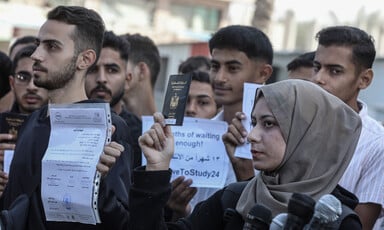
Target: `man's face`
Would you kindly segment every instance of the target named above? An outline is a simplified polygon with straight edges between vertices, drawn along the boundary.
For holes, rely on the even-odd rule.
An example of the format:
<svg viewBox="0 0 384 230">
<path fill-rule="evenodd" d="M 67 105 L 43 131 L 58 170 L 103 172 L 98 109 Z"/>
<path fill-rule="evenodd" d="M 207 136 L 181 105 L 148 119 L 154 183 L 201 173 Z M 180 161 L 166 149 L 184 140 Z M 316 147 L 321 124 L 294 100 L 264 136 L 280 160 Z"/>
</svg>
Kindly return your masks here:
<svg viewBox="0 0 384 230">
<path fill-rule="evenodd" d="M 356 101 L 359 91 L 359 73 L 356 73 L 356 67 L 352 60 L 352 48 L 343 46 L 323 46 L 319 45 L 314 60 L 314 73 L 312 80 L 327 91 L 344 101 L 346 104 L 351 105 Z"/>
<path fill-rule="evenodd" d="M 93 99 L 96 98 L 102 99 L 110 103 L 112 107 L 121 99 L 124 93 L 124 86 L 126 78 L 126 62 L 120 58 L 120 53 L 114 49 L 108 48 L 103 48 L 96 66 L 92 67 L 89 71 L 86 78 L 85 86 L 86 92 L 88 97 Z"/>
<path fill-rule="evenodd" d="M 213 90 L 211 84 L 194 80 L 191 83 L 185 112 L 186 116 L 192 117 L 205 118 L 209 119 L 215 116 L 217 112 L 217 107 L 216 103 L 214 99 L 214 95 Z"/>
<path fill-rule="evenodd" d="M 53 20 L 47 20 L 40 29 L 38 35 L 38 46 L 31 57 L 35 62 L 33 66 L 34 75 L 35 77 L 34 82 L 37 86 L 52 90 L 63 88 L 73 78 L 76 71 L 77 55 L 75 52 L 74 42 L 70 36 L 73 32 L 74 34 L 75 26 Z"/>
<path fill-rule="evenodd" d="M 245 53 L 237 50 L 229 49 L 213 49 L 212 54 L 210 74 L 212 79 L 215 97 L 215 99 L 218 104 L 227 105 L 242 103 L 243 91 L 243 86 L 244 82 L 263 84 L 265 77 L 261 76 L 261 69 L 265 64 L 260 61 L 250 60 Z"/>
<path fill-rule="evenodd" d="M 10 81 L 15 97 L 15 99 L 19 107 L 20 112 L 28 114 L 39 108 L 44 105 L 48 102 L 48 93 L 46 89 L 37 87 L 33 82 L 33 72 L 32 68 L 34 61 L 30 58 L 27 57 L 19 59 L 16 67 L 14 76 L 10 77 Z"/>
</svg>

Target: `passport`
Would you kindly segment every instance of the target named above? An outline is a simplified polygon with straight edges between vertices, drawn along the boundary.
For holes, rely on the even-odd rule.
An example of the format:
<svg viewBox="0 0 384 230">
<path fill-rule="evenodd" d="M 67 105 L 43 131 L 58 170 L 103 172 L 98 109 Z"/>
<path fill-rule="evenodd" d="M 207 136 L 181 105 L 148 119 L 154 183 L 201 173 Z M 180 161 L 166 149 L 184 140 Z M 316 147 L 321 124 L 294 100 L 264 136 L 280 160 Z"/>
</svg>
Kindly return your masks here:
<svg viewBox="0 0 384 230">
<path fill-rule="evenodd" d="M 10 142 L 13 143 L 16 141 L 18 134 L 20 128 L 26 119 L 27 119 L 28 115 L 21 114 L 9 112 L 5 112 L 0 114 L 0 133 L 4 133 L 11 134 L 15 135 L 16 137 L 15 141 Z"/>
<path fill-rule="evenodd" d="M 162 113 L 163 113 L 165 120 L 167 125 L 182 126 L 184 118 L 185 110 L 187 101 L 192 77 L 190 73 L 185 74 L 181 74 L 171 75 L 168 82 L 167 89 L 164 100 Z"/>
</svg>

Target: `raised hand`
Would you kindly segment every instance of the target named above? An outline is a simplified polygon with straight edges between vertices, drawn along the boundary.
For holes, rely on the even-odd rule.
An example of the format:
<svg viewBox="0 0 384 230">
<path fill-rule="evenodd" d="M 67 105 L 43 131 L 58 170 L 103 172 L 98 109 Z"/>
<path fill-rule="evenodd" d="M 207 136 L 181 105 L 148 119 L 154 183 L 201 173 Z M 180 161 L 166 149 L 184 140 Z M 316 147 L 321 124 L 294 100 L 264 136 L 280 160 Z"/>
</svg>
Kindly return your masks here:
<svg viewBox="0 0 384 230">
<path fill-rule="evenodd" d="M 241 112 L 237 112 L 232 120 L 232 123 L 228 126 L 228 130 L 222 137 L 226 150 L 228 156 L 232 164 L 237 180 L 240 181 L 247 180 L 254 176 L 254 171 L 253 164 L 252 160 L 236 157 L 234 155 L 236 147 L 245 143 L 246 143 L 246 139 L 248 134 L 241 121 L 247 118 L 245 114 Z"/>
<path fill-rule="evenodd" d="M 96 168 L 101 174 L 103 176 L 105 176 L 116 162 L 119 157 L 124 150 L 124 146 L 116 142 L 112 141 L 112 142 L 104 146 L 103 152 L 102 153 L 99 158 Z M 113 125 L 112 128 L 112 135 L 116 129 Z"/>
<path fill-rule="evenodd" d="M 174 138 L 170 126 L 165 125 L 165 121 L 163 115 L 158 112 L 154 114 L 154 123 L 150 129 L 146 131 L 143 135 L 139 137 L 139 143 L 145 157 L 147 161 L 146 170 L 150 171 L 153 170 L 169 170 L 170 161 L 174 153 Z"/>
</svg>

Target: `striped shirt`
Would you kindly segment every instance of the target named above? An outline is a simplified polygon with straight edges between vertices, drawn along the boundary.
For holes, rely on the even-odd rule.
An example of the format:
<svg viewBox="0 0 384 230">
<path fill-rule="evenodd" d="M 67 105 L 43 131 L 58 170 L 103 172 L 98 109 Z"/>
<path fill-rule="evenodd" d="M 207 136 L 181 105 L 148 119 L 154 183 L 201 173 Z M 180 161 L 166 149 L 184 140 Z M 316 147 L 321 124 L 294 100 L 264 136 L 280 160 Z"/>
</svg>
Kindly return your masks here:
<svg viewBox="0 0 384 230">
<path fill-rule="evenodd" d="M 362 107 L 359 113 L 362 123 L 362 129 L 356 149 L 351 161 L 339 183 L 342 186 L 357 196 L 360 203 L 376 203 L 381 205 L 382 209 L 379 217 L 384 217 L 384 175 L 383 177 L 384 169 L 384 127 L 378 122 L 368 115 L 367 105 L 361 101 L 357 101 Z"/>
</svg>

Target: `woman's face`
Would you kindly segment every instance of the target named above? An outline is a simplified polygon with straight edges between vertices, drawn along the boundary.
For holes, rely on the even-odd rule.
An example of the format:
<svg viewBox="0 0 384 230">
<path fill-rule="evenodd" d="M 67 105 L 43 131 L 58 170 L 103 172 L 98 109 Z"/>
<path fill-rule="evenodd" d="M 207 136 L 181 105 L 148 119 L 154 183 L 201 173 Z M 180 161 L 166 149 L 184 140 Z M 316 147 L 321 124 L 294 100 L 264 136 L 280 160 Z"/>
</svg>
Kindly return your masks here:
<svg viewBox="0 0 384 230">
<path fill-rule="evenodd" d="M 253 128 L 251 130 L 248 136 L 248 140 L 251 144 L 251 151 L 253 159 L 253 164 L 255 169 L 262 171 L 270 172 L 275 170 L 281 163 L 284 157 L 285 152 L 286 148 L 286 143 L 284 139 L 279 126 L 274 116 L 268 106 L 266 102 L 264 97 L 260 97 L 257 101 L 255 105 L 251 115 L 252 123 Z"/>
</svg>

